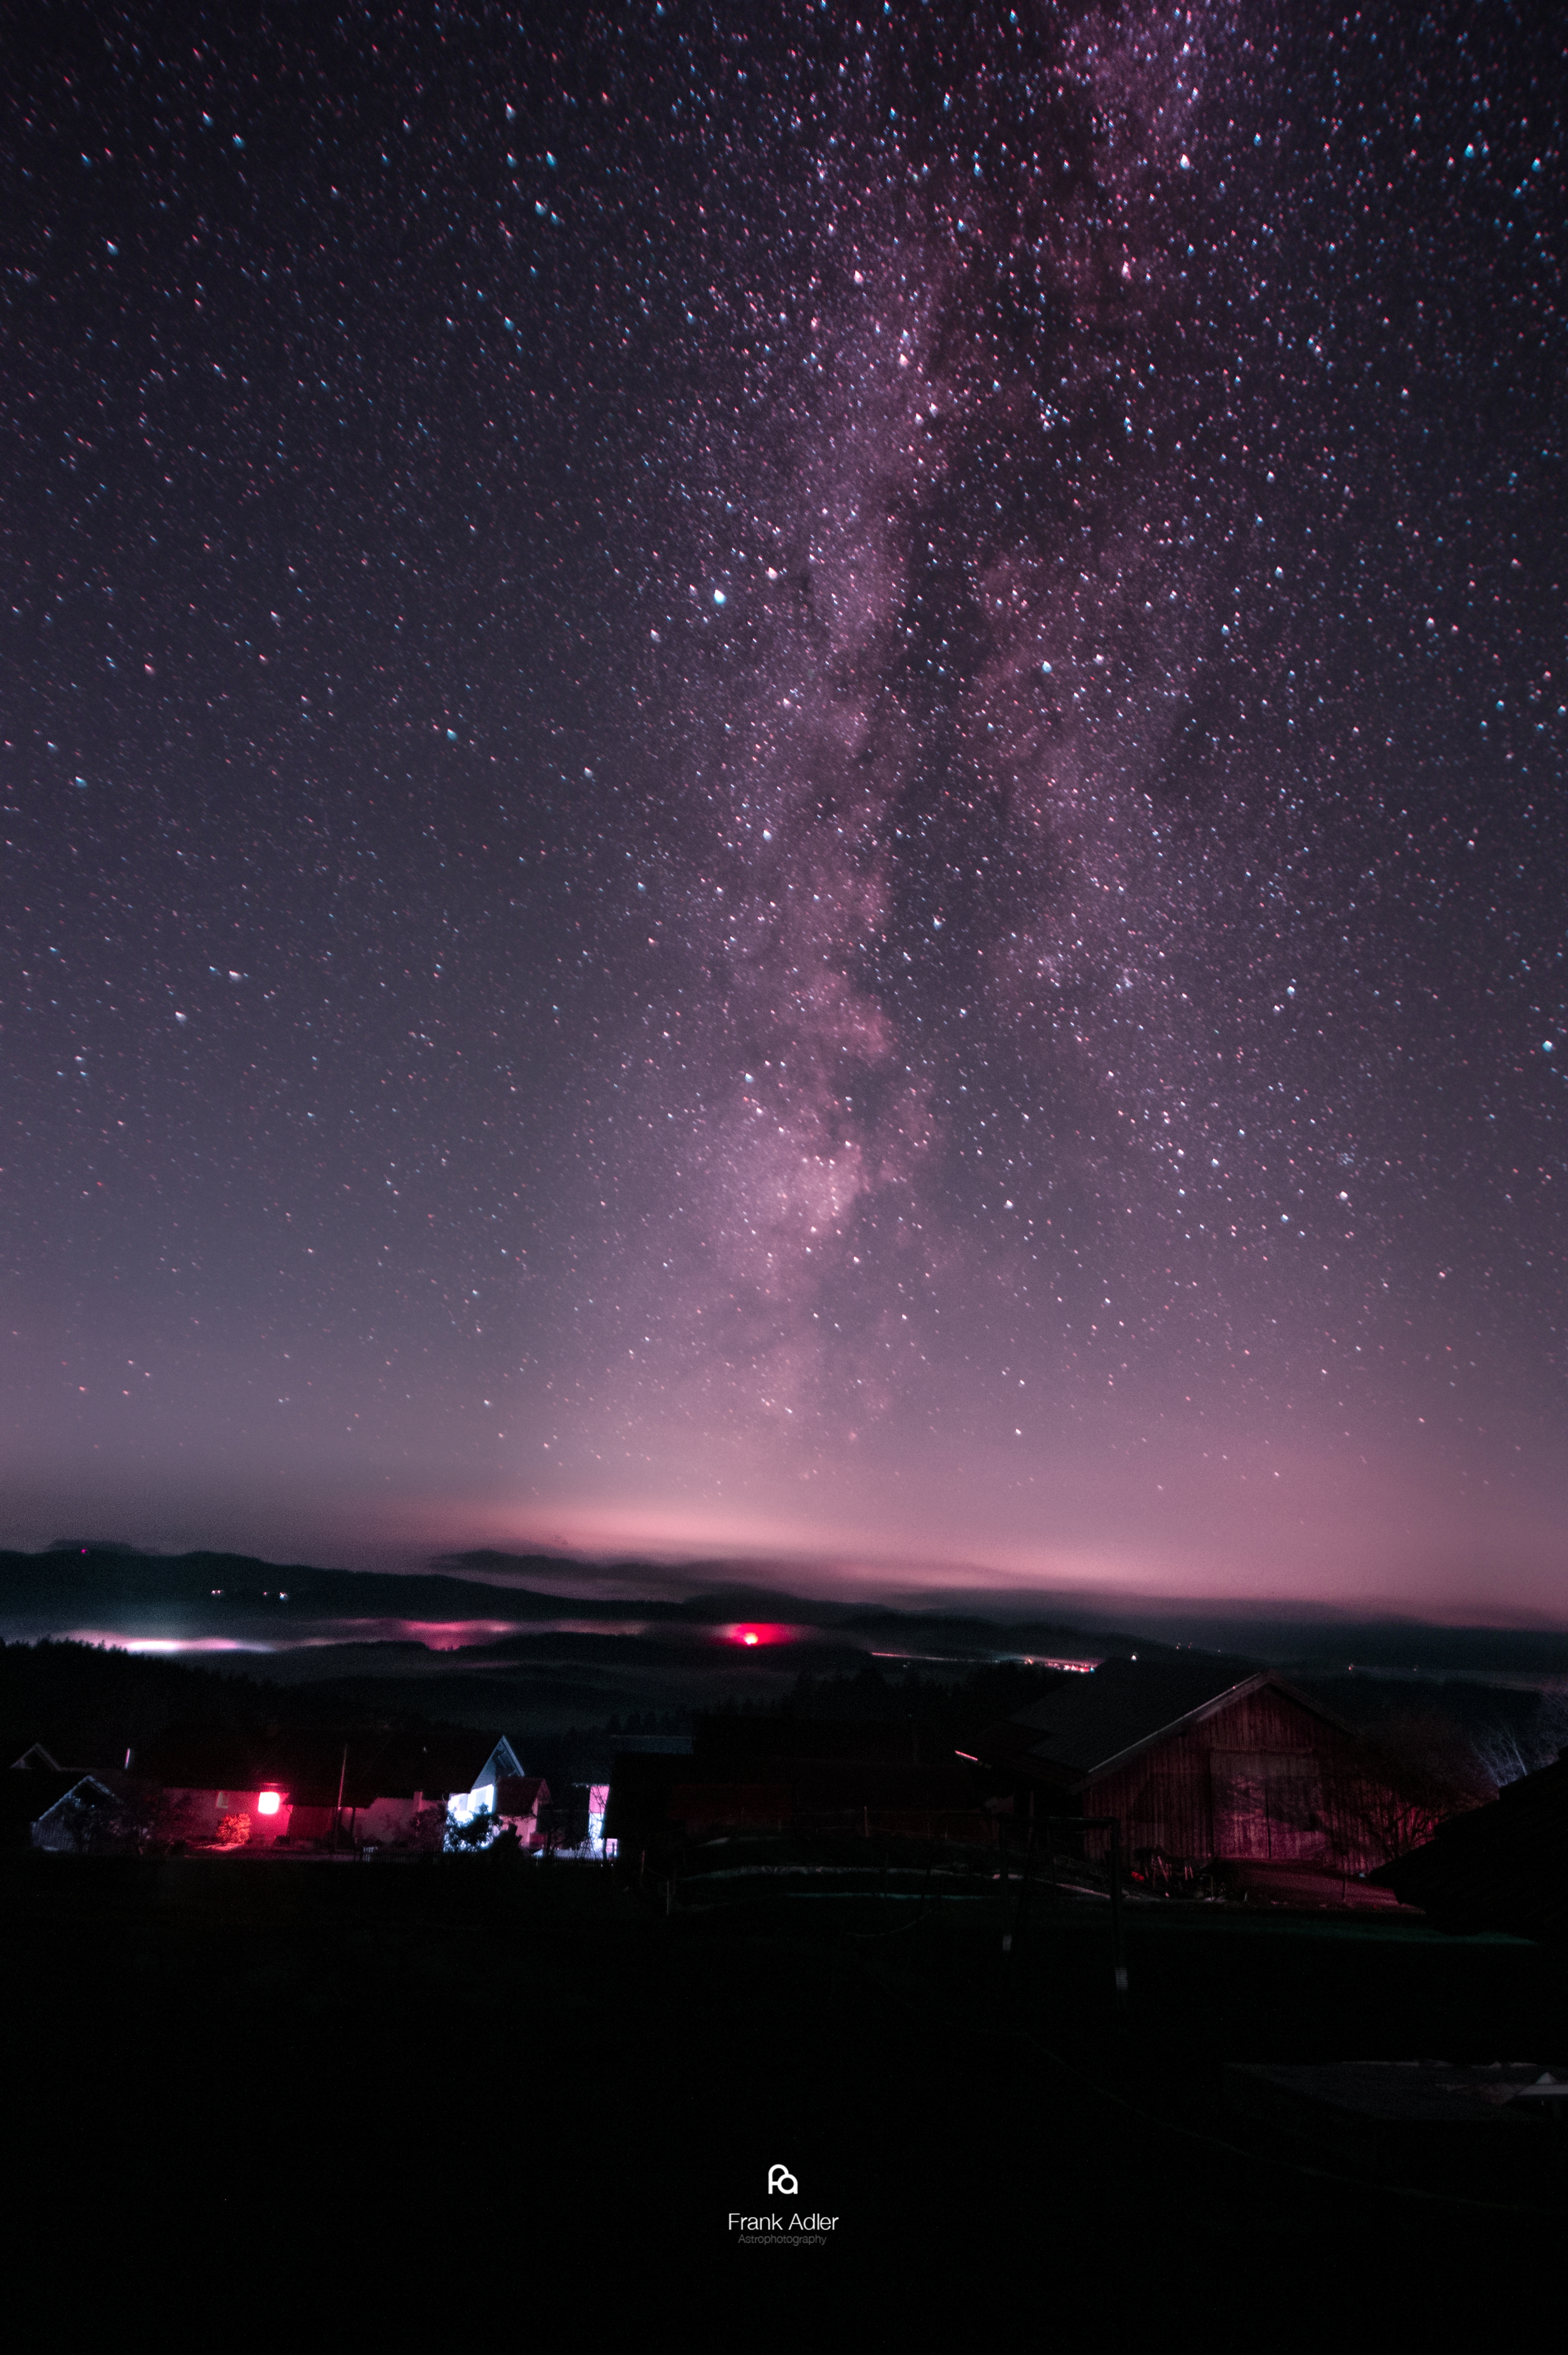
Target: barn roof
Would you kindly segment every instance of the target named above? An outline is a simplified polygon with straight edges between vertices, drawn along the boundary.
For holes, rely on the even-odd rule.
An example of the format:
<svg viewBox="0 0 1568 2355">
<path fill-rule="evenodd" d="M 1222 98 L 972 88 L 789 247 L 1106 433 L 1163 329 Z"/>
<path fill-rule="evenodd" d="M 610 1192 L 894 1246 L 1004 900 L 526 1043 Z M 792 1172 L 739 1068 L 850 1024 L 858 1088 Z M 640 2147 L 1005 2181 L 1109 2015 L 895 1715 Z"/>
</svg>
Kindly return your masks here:
<svg viewBox="0 0 1568 2355">
<path fill-rule="evenodd" d="M 1137 1753 L 1208 1718 L 1233 1701 L 1267 1686 L 1276 1689 L 1320 1721 L 1339 1730 L 1338 1720 L 1271 1671 L 1246 1661 L 1220 1656 L 1108 1659 L 1089 1676 L 1073 1676 L 994 1732 L 1007 1738 L 985 1743 L 992 1757 L 1003 1752 L 1015 1766 L 1035 1766 L 1072 1782 L 1095 1778 L 1130 1761 Z"/>
</svg>

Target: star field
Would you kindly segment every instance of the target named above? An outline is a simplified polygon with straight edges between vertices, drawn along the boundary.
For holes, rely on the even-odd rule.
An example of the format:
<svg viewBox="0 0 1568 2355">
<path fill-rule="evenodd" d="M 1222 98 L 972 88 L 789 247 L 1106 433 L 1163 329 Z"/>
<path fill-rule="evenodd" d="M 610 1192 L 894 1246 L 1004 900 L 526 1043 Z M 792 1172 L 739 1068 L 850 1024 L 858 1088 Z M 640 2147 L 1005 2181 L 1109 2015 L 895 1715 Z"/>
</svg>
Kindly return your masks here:
<svg viewBox="0 0 1568 2355">
<path fill-rule="evenodd" d="M 147 1541 L 258 1542 L 366 1558 L 470 1539 L 745 1551 L 964 1573 L 1540 1611 L 1561 1604 L 1564 988 L 1562 44 L 1531 15 L 1435 8 L 1418 20 L 1323 8 L 847 8 L 403 9 L 169 23 L 144 9 L 31 25 L 6 93 L 4 1063 L 5 1420 L 15 1543 L 80 1525 Z"/>
</svg>

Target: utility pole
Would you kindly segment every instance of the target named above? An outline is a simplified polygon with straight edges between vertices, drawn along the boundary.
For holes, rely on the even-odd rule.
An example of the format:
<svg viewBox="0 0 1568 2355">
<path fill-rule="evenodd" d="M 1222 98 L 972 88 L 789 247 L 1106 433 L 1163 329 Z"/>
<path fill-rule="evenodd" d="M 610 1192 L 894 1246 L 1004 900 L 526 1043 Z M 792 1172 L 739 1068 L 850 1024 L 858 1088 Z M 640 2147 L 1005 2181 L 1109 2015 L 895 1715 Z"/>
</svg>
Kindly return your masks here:
<svg viewBox="0 0 1568 2355">
<path fill-rule="evenodd" d="M 340 1775 L 334 1817 L 332 1845 L 335 1855 L 339 1844 L 342 1808 L 344 1800 L 348 1744 L 345 1738 L 340 1766 Z"/>
</svg>

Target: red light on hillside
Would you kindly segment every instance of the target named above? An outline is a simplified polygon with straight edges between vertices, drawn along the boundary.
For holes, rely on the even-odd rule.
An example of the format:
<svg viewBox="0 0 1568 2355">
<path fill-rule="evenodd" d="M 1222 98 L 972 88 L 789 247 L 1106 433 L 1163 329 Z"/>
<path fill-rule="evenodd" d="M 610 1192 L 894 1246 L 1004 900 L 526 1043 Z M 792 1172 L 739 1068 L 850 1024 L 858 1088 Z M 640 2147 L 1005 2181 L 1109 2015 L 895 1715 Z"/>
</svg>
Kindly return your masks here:
<svg viewBox="0 0 1568 2355">
<path fill-rule="evenodd" d="M 743 1634 L 741 1640 L 745 1646 L 753 1646 L 759 1643 L 760 1639 L 757 1634 L 753 1631 L 748 1631 Z"/>
<path fill-rule="evenodd" d="M 717 1630 L 721 1639 L 745 1648 L 765 1647 L 791 1641 L 798 1632 L 794 1626 L 782 1623 L 752 1622 L 732 1624 Z"/>
<path fill-rule="evenodd" d="M 282 1802 L 281 1796 L 277 1791 L 264 1791 L 259 1793 L 257 1802 L 257 1812 L 263 1817 L 275 1816 L 280 1810 Z"/>
</svg>

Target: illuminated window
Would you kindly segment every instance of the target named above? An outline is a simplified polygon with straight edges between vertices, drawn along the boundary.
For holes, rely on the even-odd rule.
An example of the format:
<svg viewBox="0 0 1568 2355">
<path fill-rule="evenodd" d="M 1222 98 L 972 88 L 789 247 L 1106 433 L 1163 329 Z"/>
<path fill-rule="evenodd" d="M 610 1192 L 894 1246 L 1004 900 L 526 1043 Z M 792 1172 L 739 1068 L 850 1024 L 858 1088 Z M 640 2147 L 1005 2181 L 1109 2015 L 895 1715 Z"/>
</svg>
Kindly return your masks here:
<svg viewBox="0 0 1568 2355">
<path fill-rule="evenodd" d="M 273 1817 L 279 1813 L 282 1803 L 282 1796 L 277 1791 L 264 1790 L 259 1793 L 257 1802 L 257 1812 L 263 1817 Z"/>
<path fill-rule="evenodd" d="M 448 1804 L 449 1819 L 459 1825 L 468 1825 L 475 1816 L 487 1815 L 493 1811 L 496 1794 L 495 1785 L 477 1786 L 470 1792 L 452 1795 Z"/>
</svg>

